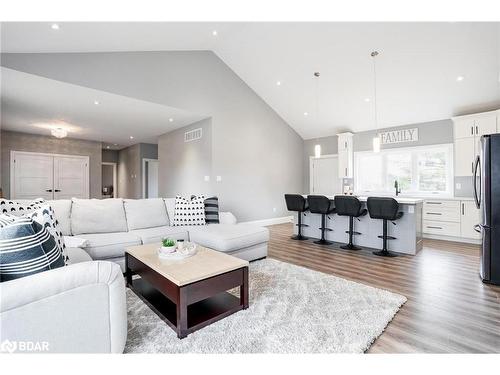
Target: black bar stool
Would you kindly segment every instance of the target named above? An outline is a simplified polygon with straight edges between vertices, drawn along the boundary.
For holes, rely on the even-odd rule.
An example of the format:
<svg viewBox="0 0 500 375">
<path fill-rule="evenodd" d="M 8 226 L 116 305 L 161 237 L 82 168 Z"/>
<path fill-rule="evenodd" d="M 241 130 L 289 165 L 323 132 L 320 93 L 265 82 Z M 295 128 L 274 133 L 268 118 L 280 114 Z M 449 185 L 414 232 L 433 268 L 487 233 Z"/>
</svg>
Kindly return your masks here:
<svg viewBox="0 0 500 375">
<path fill-rule="evenodd" d="M 376 197 L 368 197 L 367 204 L 369 214 L 372 219 L 383 219 L 383 235 L 377 237 L 383 239 L 383 247 L 381 251 L 375 251 L 372 253 L 379 256 L 394 257 L 399 255 L 395 253 L 387 250 L 387 240 L 397 239 L 396 237 L 388 236 L 387 223 L 389 221 L 396 225 L 395 221 L 403 216 L 403 212 L 398 212 L 399 208 L 399 204 L 394 198 Z"/>
<path fill-rule="evenodd" d="M 326 227 L 326 216 L 332 213 L 335 213 L 335 209 L 334 202 L 325 196 L 315 195 L 308 195 L 307 199 L 309 206 L 309 211 L 312 213 L 321 214 L 321 227 L 319 228 L 321 231 L 321 239 L 313 242 L 317 244 L 328 245 L 334 243 L 325 239 L 325 231 L 331 231 L 332 229 Z"/>
<path fill-rule="evenodd" d="M 361 250 L 361 247 L 355 246 L 353 243 L 353 235 L 358 235 L 362 233 L 358 232 L 355 232 L 353 226 L 353 219 L 358 218 L 367 214 L 367 210 L 362 208 L 362 204 L 356 197 L 352 196 L 347 196 L 342 195 L 334 197 L 334 201 L 336 210 L 336 214 L 340 216 L 349 216 L 349 230 L 345 232 L 349 234 L 349 244 L 340 246 L 340 248 L 350 250 Z"/>
<path fill-rule="evenodd" d="M 296 224 L 298 227 L 298 235 L 290 237 L 294 240 L 307 240 L 308 238 L 302 235 L 301 228 L 309 226 L 306 224 L 302 224 L 302 216 L 308 209 L 308 205 L 306 199 L 302 195 L 294 194 L 285 194 L 285 199 L 288 210 L 297 212 L 298 218 L 298 223 Z"/>
</svg>

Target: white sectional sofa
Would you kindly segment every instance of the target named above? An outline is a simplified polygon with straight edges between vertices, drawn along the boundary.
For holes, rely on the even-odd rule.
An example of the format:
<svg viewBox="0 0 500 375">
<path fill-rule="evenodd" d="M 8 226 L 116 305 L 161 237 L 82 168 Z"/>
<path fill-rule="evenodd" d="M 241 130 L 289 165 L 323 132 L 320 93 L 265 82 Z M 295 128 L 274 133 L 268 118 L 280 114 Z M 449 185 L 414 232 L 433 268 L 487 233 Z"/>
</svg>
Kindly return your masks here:
<svg viewBox="0 0 500 375">
<path fill-rule="evenodd" d="M 175 198 L 157 198 L 155 199 L 106 199 L 102 200 L 90 199 L 56 200 L 50 202 L 60 223 L 63 235 L 77 237 L 88 241 L 83 248 L 94 260 L 105 260 L 117 263 L 124 269 L 124 251 L 129 246 L 159 242 L 165 237 L 188 240 L 207 247 L 251 261 L 266 257 L 269 238 L 269 232 L 267 228 L 249 224 L 237 224 L 233 214 L 226 212 L 220 212 L 220 224 L 210 224 L 202 226 L 171 226 L 174 215 Z"/>
</svg>

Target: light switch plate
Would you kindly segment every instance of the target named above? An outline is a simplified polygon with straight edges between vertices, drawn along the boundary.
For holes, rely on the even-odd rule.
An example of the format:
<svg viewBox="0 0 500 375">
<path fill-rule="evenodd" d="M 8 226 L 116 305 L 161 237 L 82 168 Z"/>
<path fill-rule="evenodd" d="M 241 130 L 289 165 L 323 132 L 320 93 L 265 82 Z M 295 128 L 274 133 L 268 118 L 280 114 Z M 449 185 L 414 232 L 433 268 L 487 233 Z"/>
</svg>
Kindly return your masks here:
<svg viewBox="0 0 500 375">
<path fill-rule="evenodd" d="M 222 177 L 221 176 L 217 176 L 216 179 L 217 182 L 221 182 L 222 181 Z"/>
<path fill-rule="evenodd" d="M 461 189 L 461 183 L 456 183 L 455 186 L 456 189 L 459 190 Z"/>
<path fill-rule="evenodd" d="M 205 177 L 204 175 L 204 180 L 205 182 L 209 182 L 210 180 L 210 176 L 206 175 Z"/>
<path fill-rule="evenodd" d="M 415 209 L 414 206 L 410 205 L 409 207 L 408 205 L 408 212 L 410 213 L 414 213 Z"/>
</svg>

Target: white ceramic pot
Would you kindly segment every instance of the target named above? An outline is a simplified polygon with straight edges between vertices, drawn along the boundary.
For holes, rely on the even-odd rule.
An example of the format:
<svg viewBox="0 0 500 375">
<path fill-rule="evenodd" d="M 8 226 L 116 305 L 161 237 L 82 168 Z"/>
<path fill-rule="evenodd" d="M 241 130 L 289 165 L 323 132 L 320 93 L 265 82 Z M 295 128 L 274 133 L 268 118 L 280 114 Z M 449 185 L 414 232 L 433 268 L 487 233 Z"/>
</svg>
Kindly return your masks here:
<svg viewBox="0 0 500 375">
<path fill-rule="evenodd" d="M 161 252 L 165 254 L 169 254 L 175 252 L 176 248 L 176 245 L 172 246 L 170 246 L 168 247 L 162 246 L 160 249 Z"/>
</svg>

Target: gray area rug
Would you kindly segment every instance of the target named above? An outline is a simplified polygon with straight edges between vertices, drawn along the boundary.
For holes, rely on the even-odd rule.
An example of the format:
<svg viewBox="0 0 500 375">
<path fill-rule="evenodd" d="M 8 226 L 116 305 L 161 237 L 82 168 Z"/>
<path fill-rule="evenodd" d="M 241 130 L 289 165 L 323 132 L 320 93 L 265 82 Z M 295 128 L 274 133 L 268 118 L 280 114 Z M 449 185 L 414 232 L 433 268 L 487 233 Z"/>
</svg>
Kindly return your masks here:
<svg viewBox="0 0 500 375">
<path fill-rule="evenodd" d="M 128 340 L 124 352 L 145 353 L 361 353 L 367 350 L 373 342 L 383 331 L 406 300 L 404 296 L 272 259 L 265 259 L 250 264 L 249 278 L 250 296 L 250 307 L 191 334 L 181 340 L 157 315 L 132 292 L 127 289 L 128 318 Z"/>
</svg>

